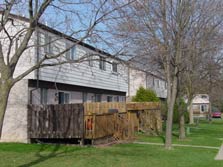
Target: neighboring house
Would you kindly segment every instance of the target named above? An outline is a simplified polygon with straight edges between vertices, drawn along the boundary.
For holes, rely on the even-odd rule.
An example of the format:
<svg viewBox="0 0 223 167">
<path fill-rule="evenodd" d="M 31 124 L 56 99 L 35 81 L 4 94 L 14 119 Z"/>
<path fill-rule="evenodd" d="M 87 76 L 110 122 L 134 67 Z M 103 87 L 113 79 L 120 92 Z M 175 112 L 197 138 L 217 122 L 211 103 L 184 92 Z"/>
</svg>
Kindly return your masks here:
<svg viewBox="0 0 223 167">
<path fill-rule="evenodd" d="M 131 97 L 136 95 L 136 93 L 140 86 L 144 86 L 142 87 L 147 88 L 154 90 L 157 95 L 161 100 L 165 100 L 167 97 L 167 88 L 165 79 L 164 79 L 160 76 L 154 74 L 150 72 L 145 71 L 138 68 L 131 67 L 130 69 L 129 67 L 129 85 L 128 96 L 131 101 Z"/>
<path fill-rule="evenodd" d="M 209 96 L 206 94 L 197 94 L 193 99 L 192 104 L 192 108 L 194 116 L 195 117 L 206 117 L 210 112 L 210 110 L 211 104 L 209 100 Z"/>
<path fill-rule="evenodd" d="M 27 142 L 27 104 L 60 104 L 71 103 L 94 102 L 110 102 L 114 101 L 121 102 L 126 100 L 126 94 L 128 90 L 128 81 L 127 70 L 125 66 L 123 66 L 120 59 L 113 57 L 109 54 L 83 42 L 78 42 L 72 49 L 64 54 L 64 58 L 67 57 L 68 59 L 75 60 L 87 55 L 94 55 L 93 57 L 89 57 L 87 61 L 81 63 L 71 64 L 66 64 L 50 67 L 45 67 L 31 73 L 16 84 L 12 89 L 9 98 L 3 126 L 2 137 L 1 141 L 14 142 Z M 43 57 L 47 53 L 52 54 L 56 54 L 62 51 L 66 48 L 73 45 L 77 40 L 58 31 L 42 24 L 39 24 L 35 31 L 29 44 L 30 45 L 37 45 L 29 49 L 23 54 L 16 68 L 15 77 L 19 75 L 24 71 L 31 67 Z M 27 26 L 28 22 L 26 18 L 14 15 L 10 15 L 13 20 L 13 25 L 8 25 L 10 33 L 15 33 Z M 57 61 L 52 60 L 47 62 L 50 63 Z M 53 42 L 49 44 L 49 41 L 55 41 Z M 0 34 L 2 37 L 5 34 Z M 20 39 L 17 40 L 18 44 Z"/>
</svg>

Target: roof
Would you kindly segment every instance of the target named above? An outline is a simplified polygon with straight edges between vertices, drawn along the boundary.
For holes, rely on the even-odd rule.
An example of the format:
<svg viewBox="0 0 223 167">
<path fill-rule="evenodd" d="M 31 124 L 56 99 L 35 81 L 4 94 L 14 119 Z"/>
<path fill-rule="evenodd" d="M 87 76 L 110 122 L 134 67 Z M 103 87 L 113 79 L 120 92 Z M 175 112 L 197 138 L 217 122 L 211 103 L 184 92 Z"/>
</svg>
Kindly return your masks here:
<svg viewBox="0 0 223 167">
<path fill-rule="evenodd" d="M 81 41 L 70 36 L 55 29 L 45 25 L 41 23 L 38 23 L 37 26 L 42 29 L 57 35 L 73 42 L 78 43 L 78 44 L 87 48 L 96 52 L 104 55 L 108 57 L 110 57 L 119 61 L 125 62 L 125 61 L 106 52 L 91 45 L 83 42 L 84 41 Z M 29 18 L 14 14 L 10 13 L 10 17 L 27 22 L 29 22 Z M 3 12 L 1 11 L 0 11 L 1 14 Z"/>
<path fill-rule="evenodd" d="M 210 97 L 206 94 L 199 94 L 195 96 L 192 102 L 194 104 L 209 104 L 210 103 L 209 98 Z M 207 98 L 202 97 L 202 96 L 206 96 Z"/>
</svg>

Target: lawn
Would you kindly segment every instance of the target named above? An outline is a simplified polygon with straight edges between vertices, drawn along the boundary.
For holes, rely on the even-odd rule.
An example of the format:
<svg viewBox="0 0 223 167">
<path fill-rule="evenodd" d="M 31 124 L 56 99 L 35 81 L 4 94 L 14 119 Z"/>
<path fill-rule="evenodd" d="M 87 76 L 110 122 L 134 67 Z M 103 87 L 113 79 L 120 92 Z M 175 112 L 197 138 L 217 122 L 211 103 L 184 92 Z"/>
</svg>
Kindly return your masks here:
<svg viewBox="0 0 223 167">
<path fill-rule="evenodd" d="M 136 144 L 121 144 L 108 147 L 99 148 L 93 147 L 83 147 L 73 146 L 55 145 L 33 144 L 15 144 L 11 143 L 7 144 L 3 143 L 0 146 L 0 166 L 3 167 L 48 167 L 46 166 L 61 167 L 65 166 L 72 167 L 137 167 L 160 167 L 158 166 L 167 167 L 198 167 L 196 166 L 208 167 L 212 166 L 217 167 L 223 166 L 223 161 L 215 161 L 214 158 L 219 150 L 214 149 L 192 148 L 176 147 L 172 150 L 168 151 L 163 148 L 163 146 L 144 145 Z M 223 138 L 223 122 L 218 120 L 210 124 L 203 122 L 197 127 L 191 127 L 191 133 L 186 141 L 178 141 L 176 137 L 174 137 L 174 143 L 201 145 L 220 146 L 222 142 L 220 139 Z M 162 137 L 151 137 L 140 135 L 138 140 L 144 141 L 163 142 Z"/>
</svg>

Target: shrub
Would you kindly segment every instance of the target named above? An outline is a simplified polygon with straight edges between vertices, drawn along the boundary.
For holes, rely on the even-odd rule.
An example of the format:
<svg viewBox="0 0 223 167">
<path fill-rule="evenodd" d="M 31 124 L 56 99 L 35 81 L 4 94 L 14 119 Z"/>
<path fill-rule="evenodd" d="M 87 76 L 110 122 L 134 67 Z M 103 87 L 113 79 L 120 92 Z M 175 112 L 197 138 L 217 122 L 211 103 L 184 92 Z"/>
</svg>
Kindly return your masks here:
<svg viewBox="0 0 223 167">
<path fill-rule="evenodd" d="M 146 89 L 142 87 L 138 87 L 140 88 L 137 90 L 136 97 L 135 95 L 132 99 L 133 102 L 158 102 L 159 100 L 159 99 L 154 91 L 150 89 Z"/>
</svg>

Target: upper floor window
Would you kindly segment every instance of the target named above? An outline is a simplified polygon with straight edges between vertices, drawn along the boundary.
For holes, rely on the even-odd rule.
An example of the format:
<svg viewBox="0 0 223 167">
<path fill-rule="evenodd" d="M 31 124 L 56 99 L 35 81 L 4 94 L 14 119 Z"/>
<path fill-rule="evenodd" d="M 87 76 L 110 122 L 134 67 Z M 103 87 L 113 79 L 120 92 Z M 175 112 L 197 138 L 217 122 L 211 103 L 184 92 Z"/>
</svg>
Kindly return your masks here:
<svg viewBox="0 0 223 167">
<path fill-rule="evenodd" d="M 48 54 L 52 53 L 52 38 L 49 34 L 45 33 L 44 36 L 44 52 L 46 53 L 50 53 Z"/>
<path fill-rule="evenodd" d="M 93 57 L 91 56 L 89 57 L 88 58 L 88 65 L 91 67 L 93 67 Z"/>
<path fill-rule="evenodd" d="M 116 62 L 112 62 L 112 71 L 116 73 L 118 72 L 118 64 Z"/>
<path fill-rule="evenodd" d="M 157 86 L 159 89 L 160 86 L 160 82 L 158 78 L 157 80 Z"/>
<path fill-rule="evenodd" d="M 209 98 L 205 95 L 201 95 L 201 98 L 203 99 L 207 99 Z"/>
<path fill-rule="evenodd" d="M 102 70 L 106 70 L 106 59 L 104 57 L 100 57 L 99 64 L 99 68 Z"/>
<path fill-rule="evenodd" d="M 76 46 L 71 47 L 71 45 L 67 43 L 66 44 L 66 49 L 70 48 L 66 53 L 66 58 L 71 60 L 75 60 L 76 58 Z"/>
</svg>

